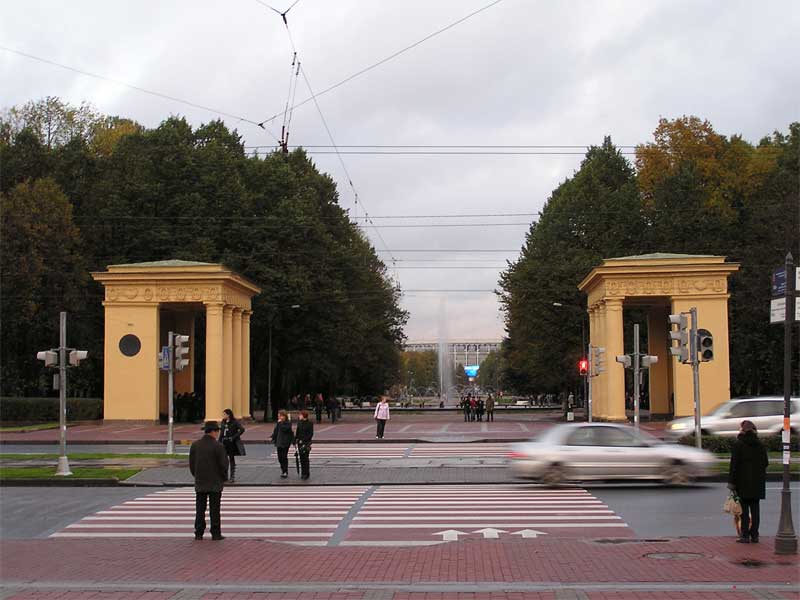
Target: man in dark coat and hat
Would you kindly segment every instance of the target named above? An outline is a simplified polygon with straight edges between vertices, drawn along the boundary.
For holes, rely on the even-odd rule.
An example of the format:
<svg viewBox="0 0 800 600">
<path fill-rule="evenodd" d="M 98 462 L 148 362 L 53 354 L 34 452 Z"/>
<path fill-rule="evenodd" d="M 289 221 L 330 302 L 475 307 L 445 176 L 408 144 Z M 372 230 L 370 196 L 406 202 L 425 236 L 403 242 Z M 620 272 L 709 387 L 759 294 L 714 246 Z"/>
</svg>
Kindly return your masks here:
<svg viewBox="0 0 800 600">
<path fill-rule="evenodd" d="M 195 528 L 195 540 L 201 540 L 206 529 L 205 514 L 208 505 L 210 516 L 210 529 L 213 540 L 222 540 L 220 512 L 221 506 L 221 496 L 225 480 L 227 476 L 228 461 L 225 449 L 217 440 L 220 429 L 217 421 L 208 421 L 203 425 L 204 436 L 190 445 L 189 462 L 190 470 L 195 479 L 196 503 Z"/>
<path fill-rule="evenodd" d="M 740 432 L 732 447 L 729 474 L 729 480 L 728 487 L 738 496 L 742 508 L 741 521 L 741 537 L 736 540 L 741 543 L 758 543 L 759 539 L 760 510 L 759 501 L 765 498 L 766 469 L 769 463 L 767 450 L 758 437 L 754 423 L 748 420 L 743 420 L 740 425 Z"/>
</svg>

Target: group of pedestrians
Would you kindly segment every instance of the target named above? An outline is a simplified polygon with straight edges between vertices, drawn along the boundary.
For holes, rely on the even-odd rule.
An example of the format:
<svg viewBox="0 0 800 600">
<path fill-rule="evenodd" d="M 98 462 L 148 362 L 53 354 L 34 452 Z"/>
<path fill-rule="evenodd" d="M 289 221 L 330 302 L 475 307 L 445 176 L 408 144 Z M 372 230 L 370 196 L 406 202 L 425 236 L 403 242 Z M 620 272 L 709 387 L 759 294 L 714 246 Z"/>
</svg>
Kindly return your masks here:
<svg viewBox="0 0 800 600">
<path fill-rule="evenodd" d="M 341 403 L 335 396 L 329 396 L 326 400 L 321 393 L 317 393 L 312 401 L 310 394 L 300 395 L 296 395 L 291 398 L 288 403 L 288 407 L 290 411 L 300 411 L 305 410 L 314 412 L 318 424 L 322 422 L 323 411 L 328 419 L 332 424 L 341 418 L 341 412 L 342 408 Z"/>
<path fill-rule="evenodd" d="M 473 396 L 472 393 L 461 396 L 460 406 L 464 415 L 464 421 L 483 421 L 485 415 L 487 421 L 494 421 L 494 416 L 495 400 L 492 394 L 488 394 L 485 402 L 479 395 Z"/>
</svg>

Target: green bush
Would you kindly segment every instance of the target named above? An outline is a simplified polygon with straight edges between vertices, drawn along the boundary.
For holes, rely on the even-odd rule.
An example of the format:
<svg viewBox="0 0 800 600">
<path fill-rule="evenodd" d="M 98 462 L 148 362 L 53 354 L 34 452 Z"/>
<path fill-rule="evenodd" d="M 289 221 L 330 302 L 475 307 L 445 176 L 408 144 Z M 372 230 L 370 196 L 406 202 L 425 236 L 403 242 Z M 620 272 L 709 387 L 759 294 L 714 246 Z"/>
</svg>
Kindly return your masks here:
<svg viewBox="0 0 800 600">
<path fill-rule="evenodd" d="M 59 398 L 52 398 L 2 397 L 0 401 L 0 423 L 27 423 L 50 422 L 59 421 Z M 67 421 L 97 420 L 103 418 L 103 400 L 98 398 L 67 398 Z"/>
<path fill-rule="evenodd" d="M 730 453 L 733 444 L 737 438 L 714 435 L 702 435 L 701 447 L 714 453 Z M 762 443 L 764 443 L 768 450 L 777 452 L 782 451 L 782 443 L 780 435 L 772 435 L 770 436 L 760 436 Z M 686 445 L 694 446 L 696 441 L 693 433 L 680 438 L 678 443 Z M 800 451 L 800 444 L 797 436 L 793 435 L 790 440 L 790 447 L 793 452 Z"/>
</svg>

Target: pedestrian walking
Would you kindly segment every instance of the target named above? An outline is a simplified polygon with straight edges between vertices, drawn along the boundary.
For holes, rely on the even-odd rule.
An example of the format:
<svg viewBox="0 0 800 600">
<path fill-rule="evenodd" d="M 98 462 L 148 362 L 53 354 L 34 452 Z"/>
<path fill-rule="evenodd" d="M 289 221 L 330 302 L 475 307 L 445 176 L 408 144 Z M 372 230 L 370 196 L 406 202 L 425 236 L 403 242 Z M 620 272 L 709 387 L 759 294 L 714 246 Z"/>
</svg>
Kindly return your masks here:
<svg viewBox="0 0 800 600">
<path fill-rule="evenodd" d="M 742 543 L 758 543 L 759 539 L 760 512 L 759 501 L 765 498 L 766 484 L 766 472 L 769 462 L 767 450 L 758 437 L 754 423 L 748 420 L 743 420 L 740 425 L 740 432 L 732 447 L 729 472 L 728 486 L 738 497 L 742 508 L 741 521 L 741 535 L 736 541 Z"/>
<path fill-rule="evenodd" d="M 483 421 L 483 417 L 485 408 L 485 405 L 483 400 L 479 395 L 477 403 L 477 409 L 478 419 L 479 421 Z"/>
<path fill-rule="evenodd" d="M 314 402 L 314 406 L 316 418 L 316 421 L 318 424 L 322 422 L 322 414 L 324 407 L 324 402 L 323 397 L 321 393 L 317 393 Z"/>
<path fill-rule="evenodd" d="M 203 428 L 204 436 L 190 446 L 189 461 L 190 471 L 195 481 L 196 503 L 194 532 L 196 540 L 202 540 L 206 527 L 205 514 L 208 507 L 210 517 L 210 528 L 212 539 L 216 541 L 224 539 L 221 533 L 221 498 L 228 467 L 228 461 L 225 449 L 217 440 L 220 428 L 216 421 L 206 421 Z"/>
<path fill-rule="evenodd" d="M 475 421 L 477 417 L 477 400 L 473 397 L 469 396 L 470 412 L 470 421 Z"/>
<path fill-rule="evenodd" d="M 244 456 L 246 453 L 243 441 L 241 439 L 241 435 L 245 432 L 245 428 L 241 424 L 235 417 L 231 409 L 225 409 L 223 412 L 223 417 L 221 421 L 221 432 L 220 439 L 228 457 L 228 476 L 225 478 L 231 483 L 235 483 L 236 463 L 235 456 Z"/>
<path fill-rule="evenodd" d="M 340 407 L 338 399 L 334 396 L 329 397 L 330 415 L 331 424 L 335 424 L 336 420 L 341 417 L 340 411 Z"/>
<path fill-rule="evenodd" d="M 469 415 L 470 409 L 469 403 L 466 397 L 462 395 L 461 400 L 461 404 L 463 411 L 464 416 L 464 420 L 466 423 L 469 419 Z"/>
<path fill-rule="evenodd" d="M 278 414 L 278 419 L 271 437 L 272 443 L 275 445 L 281 470 L 281 478 L 288 478 L 288 452 L 294 440 L 294 435 L 289 417 L 286 411 L 282 410 Z"/>
<path fill-rule="evenodd" d="M 494 412 L 495 400 L 492 394 L 488 394 L 485 405 L 486 411 L 486 417 L 487 421 L 494 421 Z"/>
<path fill-rule="evenodd" d="M 314 427 L 312 422 L 308 418 L 309 414 L 307 410 L 301 410 L 299 420 L 296 429 L 295 436 L 301 471 L 301 479 L 306 480 L 310 478 L 310 459 L 311 445 L 314 432 Z"/>
<path fill-rule="evenodd" d="M 374 417 L 377 422 L 376 438 L 383 440 L 386 423 L 390 418 L 390 411 L 387 396 L 382 396 L 374 412 Z"/>
</svg>

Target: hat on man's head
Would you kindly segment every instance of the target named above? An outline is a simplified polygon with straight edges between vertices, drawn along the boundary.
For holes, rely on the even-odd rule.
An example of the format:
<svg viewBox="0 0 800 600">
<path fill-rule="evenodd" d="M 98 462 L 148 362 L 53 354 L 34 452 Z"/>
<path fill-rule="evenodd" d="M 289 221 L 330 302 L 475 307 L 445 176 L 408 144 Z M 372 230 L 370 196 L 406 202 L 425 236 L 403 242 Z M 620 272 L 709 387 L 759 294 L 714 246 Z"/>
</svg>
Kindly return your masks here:
<svg viewBox="0 0 800 600">
<path fill-rule="evenodd" d="M 221 429 L 216 421 L 206 421 L 203 428 L 204 433 L 209 433 L 214 431 L 218 431 Z"/>
</svg>

